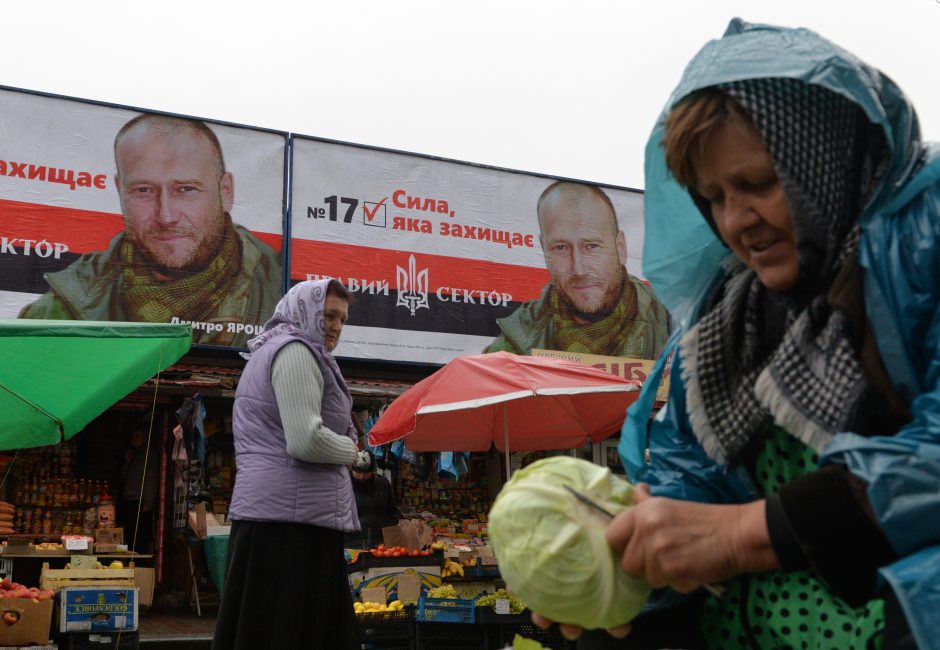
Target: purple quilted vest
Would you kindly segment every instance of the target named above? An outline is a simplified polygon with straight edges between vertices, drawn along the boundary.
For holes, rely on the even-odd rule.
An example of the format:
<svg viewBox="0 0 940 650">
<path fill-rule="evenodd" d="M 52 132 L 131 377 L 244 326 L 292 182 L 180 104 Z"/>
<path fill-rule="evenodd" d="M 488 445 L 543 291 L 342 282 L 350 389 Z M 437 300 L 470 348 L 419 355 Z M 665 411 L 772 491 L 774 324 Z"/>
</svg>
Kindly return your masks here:
<svg viewBox="0 0 940 650">
<path fill-rule="evenodd" d="M 305 343 L 317 359 L 324 381 L 321 414 L 325 425 L 338 434 L 346 434 L 349 429 L 352 403 L 347 387 L 339 383 L 323 359 L 323 352 L 302 339 L 286 334 L 270 340 L 252 353 L 239 382 L 233 409 L 233 428 L 235 444 L 237 473 L 229 515 L 234 520 L 277 521 L 311 524 L 346 532 L 358 530 L 359 524 L 349 472 L 345 466 L 304 462 L 287 455 L 285 436 L 271 380 L 272 364 L 276 354 L 284 345 L 295 340 Z"/>
</svg>

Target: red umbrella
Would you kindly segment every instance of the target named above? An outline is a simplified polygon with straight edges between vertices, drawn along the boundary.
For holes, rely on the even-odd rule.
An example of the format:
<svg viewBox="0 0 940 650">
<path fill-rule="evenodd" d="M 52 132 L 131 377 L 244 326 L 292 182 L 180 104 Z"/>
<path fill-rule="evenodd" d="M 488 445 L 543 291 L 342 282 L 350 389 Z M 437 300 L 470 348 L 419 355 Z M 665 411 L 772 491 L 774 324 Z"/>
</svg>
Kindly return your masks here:
<svg viewBox="0 0 940 650">
<path fill-rule="evenodd" d="M 640 383 L 618 377 L 597 368 L 557 358 L 521 356 L 505 352 L 458 357 L 402 394 L 389 406 L 369 433 L 370 443 L 375 447 L 407 436 L 406 446 L 413 451 L 486 451 L 494 444 L 502 452 L 579 448 L 589 440 L 597 442 L 619 430 L 623 423 L 626 409 L 638 396 Z"/>
</svg>

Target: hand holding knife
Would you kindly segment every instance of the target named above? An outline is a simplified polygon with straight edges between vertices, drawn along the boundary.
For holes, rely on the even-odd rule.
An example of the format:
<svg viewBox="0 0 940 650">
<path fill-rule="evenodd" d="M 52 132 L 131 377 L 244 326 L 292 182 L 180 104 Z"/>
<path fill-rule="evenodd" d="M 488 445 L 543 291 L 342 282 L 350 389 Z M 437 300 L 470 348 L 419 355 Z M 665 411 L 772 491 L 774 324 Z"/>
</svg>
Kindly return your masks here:
<svg viewBox="0 0 940 650">
<path fill-rule="evenodd" d="M 586 495 L 575 489 L 565 484 L 565 489 L 581 502 L 612 520 L 615 515 Z M 722 598 L 725 589 L 721 586 L 708 583 L 701 585 L 718 599 Z"/>
</svg>

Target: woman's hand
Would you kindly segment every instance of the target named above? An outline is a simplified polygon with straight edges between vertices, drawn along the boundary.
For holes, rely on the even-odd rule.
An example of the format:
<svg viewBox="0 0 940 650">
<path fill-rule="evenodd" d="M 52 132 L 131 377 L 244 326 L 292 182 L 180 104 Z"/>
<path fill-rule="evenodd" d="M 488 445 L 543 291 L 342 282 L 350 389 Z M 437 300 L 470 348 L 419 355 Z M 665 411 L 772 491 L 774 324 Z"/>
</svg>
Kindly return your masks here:
<svg viewBox="0 0 940 650">
<path fill-rule="evenodd" d="M 765 505 L 763 500 L 741 505 L 712 505 L 651 496 L 647 484 L 638 484 L 635 505 L 619 514 L 611 523 L 606 532 L 606 540 L 616 551 L 622 553 L 621 567 L 629 575 L 642 578 L 653 588 L 669 587 L 679 592 L 689 592 L 707 583 L 720 582 L 741 573 L 769 571 L 780 566 L 771 544 L 765 518 Z"/>
<path fill-rule="evenodd" d="M 577 639 L 583 632 L 583 628 L 573 625 L 563 624 L 559 624 L 559 629 L 561 633 L 566 639 L 571 640 Z M 534 625 L 543 629 L 549 628 L 555 622 L 534 612 L 530 615 Z M 626 624 L 621 626 L 607 630 L 610 635 L 616 638 L 625 638 L 630 631 L 630 625 Z"/>
</svg>

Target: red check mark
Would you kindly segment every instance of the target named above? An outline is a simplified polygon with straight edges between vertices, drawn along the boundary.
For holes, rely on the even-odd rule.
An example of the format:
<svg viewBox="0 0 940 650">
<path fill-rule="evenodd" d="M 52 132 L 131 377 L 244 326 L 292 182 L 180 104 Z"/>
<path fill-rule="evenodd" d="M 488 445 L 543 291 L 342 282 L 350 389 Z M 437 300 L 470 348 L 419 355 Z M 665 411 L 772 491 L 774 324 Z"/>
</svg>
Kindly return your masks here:
<svg viewBox="0 0 940 650">
<path fill-rule="evenodd" d="M 377 213 L 378 209 L 384 204 L 388 197 L 386 197 L 376 204 L 371 211 L 364 202 L 363 206 L 363 210 L 365 215 L 369 222 L 372 222 Z"/>
</svg>

